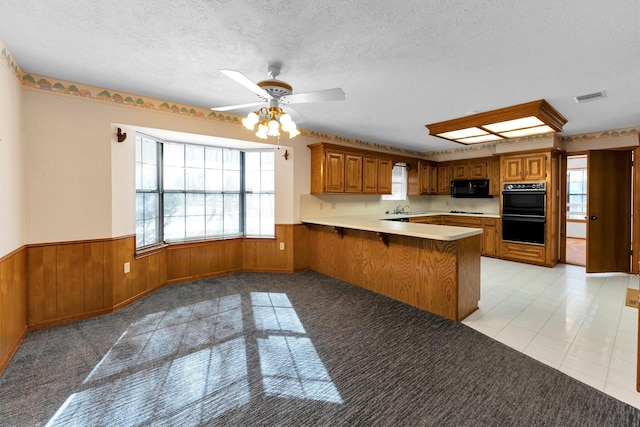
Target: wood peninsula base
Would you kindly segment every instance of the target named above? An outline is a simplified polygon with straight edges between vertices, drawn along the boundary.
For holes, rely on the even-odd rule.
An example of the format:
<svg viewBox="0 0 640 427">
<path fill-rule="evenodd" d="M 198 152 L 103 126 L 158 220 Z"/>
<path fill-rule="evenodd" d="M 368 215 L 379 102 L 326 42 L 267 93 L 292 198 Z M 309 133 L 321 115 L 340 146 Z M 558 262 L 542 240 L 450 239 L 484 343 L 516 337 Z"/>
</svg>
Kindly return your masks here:
<svg viewBox="0 0 640 427">
<path fill-rule="evenodd" d="M 461 321 L 477 309 L 480 296 L 480 260 L 481 234 L 454 240 L 438 240 L 392 234 L 382 234 L 369 231 L 312 224 L 308 224 L 310 246 L 311 266 L 313 270 L 455 321 Z"/>
</svg>

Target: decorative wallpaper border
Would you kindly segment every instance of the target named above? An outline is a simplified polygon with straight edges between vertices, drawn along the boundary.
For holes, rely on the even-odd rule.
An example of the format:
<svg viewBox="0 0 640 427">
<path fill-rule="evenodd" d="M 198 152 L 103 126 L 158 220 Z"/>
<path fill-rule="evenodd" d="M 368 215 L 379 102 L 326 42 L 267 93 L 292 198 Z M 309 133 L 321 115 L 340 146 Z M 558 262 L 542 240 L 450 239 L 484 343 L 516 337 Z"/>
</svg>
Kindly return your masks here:
<svg viewBox="0 0 640 427">
<path fill-rule="evenodd" d="M 17 61 L 14 60 L 10 53 L 8 49 L 0 39 L 0 44 L 2 61 L 5 65 L 19 81 L 22 76 L 23 72 Z"/>
<path fill-rule="evenodd" d="M 241 125 L 242 116 L 228 113 L 224 113 L 169 101 L 141 96 L 62 80 L 31 73 L 25 73 L 11 55 L 7 48 L 0 39 L 1 57 L 4 64 L 24 87 L 52 92 L 60 95 L 75 96 L 105 102 L 125 105 L 130 107 L 188 116 L 194 118 L 218 121 L 237 125 Z M 550 135 L 540 135 L 487 143 L 439 151 L 420 152 L 373 142 L 357 139 L 301 128 L 300 133 L 304 136 L 361 148 L 365 148 L 395 153 L 415 157 L 429 158 L 434 156 L 490 150 L 494 149 L 497 145 L 517 143 L 539 139 L 546 139 Z M 635 127 L 562 137 L 562 142 L 580 142 L 611 138 L 628 135 L 638 135 L 638 129 Z"/>
</svg>

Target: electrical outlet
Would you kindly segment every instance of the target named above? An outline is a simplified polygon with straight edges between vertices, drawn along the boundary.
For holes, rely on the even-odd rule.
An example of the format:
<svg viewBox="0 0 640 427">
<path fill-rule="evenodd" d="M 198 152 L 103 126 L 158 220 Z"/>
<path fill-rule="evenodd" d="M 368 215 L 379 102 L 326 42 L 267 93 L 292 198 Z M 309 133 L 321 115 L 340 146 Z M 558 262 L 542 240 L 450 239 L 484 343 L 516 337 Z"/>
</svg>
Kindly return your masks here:
<svg viewBox="0 0 640 427">
<path fill-rule="evenodd" d="M 280 242 L 279 247 L 280 250 L 284 250 L 285 248 L 285 244 L 284 242 Z"/>
<path fill-rule="evenodd" d="M 124 265 L 124 273 L 126 274 L 130 272 L 130 262 L 125 262 Z"/>
</svg>

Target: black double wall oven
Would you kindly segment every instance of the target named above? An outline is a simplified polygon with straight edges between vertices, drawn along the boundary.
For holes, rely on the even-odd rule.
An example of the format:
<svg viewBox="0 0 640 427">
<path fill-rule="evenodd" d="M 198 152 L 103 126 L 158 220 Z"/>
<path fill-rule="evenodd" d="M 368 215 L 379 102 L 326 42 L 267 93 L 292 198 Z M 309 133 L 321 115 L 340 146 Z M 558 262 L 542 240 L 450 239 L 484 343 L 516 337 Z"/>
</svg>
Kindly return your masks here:
<svg viewBox="0 0 640 427">
<path fill-rule="evenodd" d="M 545 245 L 546 209 L 546 182 L 518 182 L 516 183 L 504 183 L 502 191 L 502 240 L 507 241 Z"/>
</svg>

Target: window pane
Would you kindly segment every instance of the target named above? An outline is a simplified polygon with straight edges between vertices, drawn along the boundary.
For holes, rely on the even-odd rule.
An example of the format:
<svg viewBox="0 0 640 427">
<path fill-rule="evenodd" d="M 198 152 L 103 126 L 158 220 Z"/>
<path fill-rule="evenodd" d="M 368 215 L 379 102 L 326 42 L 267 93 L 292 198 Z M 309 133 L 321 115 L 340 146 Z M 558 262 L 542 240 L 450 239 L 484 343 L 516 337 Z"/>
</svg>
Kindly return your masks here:
<svg viewBox="0 0 640 427">
<path fill-rule="evenodd" d="M 224 149 L 223 154 L 223 164 L 225 170 L 235 170 L 240 171 L 240 151 L 236 150 Z"/>
<path fill-rule="evenodd" d="M 407 197 L 407 180 L 406 167 L 399 165 L 395 165 L 392 170 L 392 194 L 388 195 L 382 195 L 381 198 L 383 200 L 405 200 Z"/>
<path fill-rule="evenodd" d="M 205 169 L 205 191 L 213 191 L 222 192 L 222 170 L 210 169 Z"/>
<path fill-rule="evenodd" d="M 260 236 L 274 236 L 275 234 L 274 200 L 275 198 L 273 194 L 260 194 Z"/>
<path fill-rule="evenodd" d="M 260 168 L 260 161 L 261 153 L 259 152 L 246 152 L 245 155 L 245 169 L 253 171 L 261 169 Z"/>
<path fill-rule="evenodd" d="M 205 215 L 205 194 L 186 194 L 186 216 L 199 215 Z"/>
<path fill-rule="evenodd" d="M 206 234 L 210 236 L 217 236 L 222 235 L 224 231 L 223 226 L 223 200 L 224 196 L 221 194 L 211 194 L 206 196 Z"/>
<path fill-rule="evenodd" d="M 184 168 L 178 167 L 170 167 L 164 166 L 164 190 L 185 190 Z"/>
<path fill-rule="evenodd" d="M 261 153 L 261 169 L 264 170 L 269 170 L 273 171 L 275 169 L 274 167 L 274 163 L 275 155 L 274 151 L 264 151 L 262 152 Z"/>
<path fill-rule="evenodd" d="M 150 190 L 154 190 L 158 188 L 157 181 L 157 165 L 144 164 L 142 165 L 141 184 L 140 189 Z"/>
<path fill-rule="evenodd" d="M 181 193 L 166 193 L 164 196 L 164 216 L 185 216 L 185 194 Z"/>
<path fill-rule="evenodd" d="M 245 234 L 251 236 L 256 236 L 260 235 L 260 194 L 246 194 L 245 201 Z"/>
<path fill-rule="evenodd" d="M 261 173 L 261 177 L 260 181 L 261 189 L 262 192 L 273 192 L 275 187 L 274 180 L 274 171 L 270 170 L 272 171 L 262 171 Z"/>
<path fill-rule="evenodd" d="M 250 170 L 246 169 L 245 172 L 245 192 L 260 192 L 261 187 L 260 184 L 260 171 Z"/>
<path fill-rule="evenodd" d="M 205 235 L 205 219 L 204 215 L 200 215 L 196 216 L 186 216 L 186 238 L 200 237 Z"/>
<path fill-rule="evenodd" d="M 222 169 L 222 157 L 223 149 L 214 147 L 206 147 L 205 154 L 205 167 L 209 169 Z"/>
<path fill-rule="evenodd" d="M 163 162 L 164 166 L 169 166 L 184 167 L 184 145 L 177 143 L 164 143 L 163 148 Z"/>
<path fill-rule="evenodd" d="M 185 217 L 164 217 L 164 232 L 166 240 L 185 240 Z"/>
<path fill-rule="evenodd" d="M 157 165 L 158 161 L 157 160 L 157 142 L 151 139 L 143 138 L 142 153 L 142 163 L 146 164 Z"/>
<path fill-rule="evenodd" d="M 224 234 L 240 234 L 240 213 L 239 194 L 224 194 Z"/>
<path fill-rule="evenodd" d="M 223 191 L 228 192 L 240 192 L 240 171 L 225 170 L 224 169 L 223 181 L 224 185 L 223 186 Z"/>
<path fill-rule="evenodd" d="M 204 176 L 204 169 L 186 168 L 186 190 L 200 191 L 204 191 L 205 187 Z"/>
<path fill-rule="evenodd" d="M 185 145 L 185 166 L 189 168 L 204 168 L 205 161 L 204 154 L 204 146 L 189 145 Z"/>
<path fill-rule="evenodd" d="M 160 242 L 161 231 L 158 226 L 159 214 L 159 187 L 157 178 L 159 165 L 158 152 L 159 143 L 151 139 L 136 135 L 136 169 L 135 173 L 136 187 L 136 247 L 138 248 L 155 244 Z"/>
</svg>

